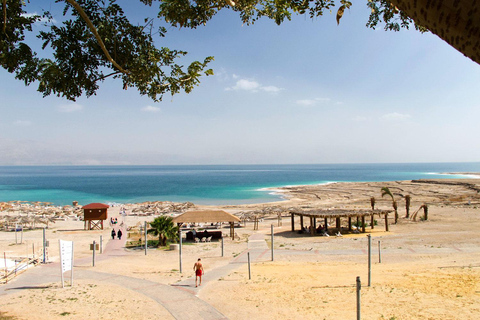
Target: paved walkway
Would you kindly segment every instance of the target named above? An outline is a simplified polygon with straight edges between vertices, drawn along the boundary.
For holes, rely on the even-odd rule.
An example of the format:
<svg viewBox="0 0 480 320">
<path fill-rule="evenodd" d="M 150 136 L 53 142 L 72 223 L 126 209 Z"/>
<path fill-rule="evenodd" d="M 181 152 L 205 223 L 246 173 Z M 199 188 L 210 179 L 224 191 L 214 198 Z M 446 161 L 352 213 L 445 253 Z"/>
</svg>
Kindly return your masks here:
<svg viewBox="0 0 480 320">
<path fill-rule="evenodd" d="M 121 286 L 144 295 L 156 301 L 172 314 L 173 318 L 182 320 L 197 319 L 228 319 L 213 307 L 197 297 L 197 293 L 202 287 L 194 288 L 194 277 L 193 277 L 171 286 L 131 277 L 89 270 L 84 270 L 77 268 L 74 272 L 74 281 L 80 279 L 91 279 L 97 281 L 103 281 Z M 60 269 L 60 263 L 49 263 L 31 269 L 6 285 L 0 287 L 0 297 L 27 289 L 37 289 L 49 283 L 61 282 Z M 204 276 L 204 281 L 213 281 L 225 276 L 248 261 L 247 256 L 249 252 L 251 263 L 261 258 L 269 251 L 263 234 L 254 234 L 249 238 L 247 250 L 238 256 L 227 265 L 208 272 Z M 96 255 L 96 262 L 127 254 L 124 248 L 126 240 L 124 237 L 121 241 L 117 239 L 108 241 L 102 254 Z M 74 267 L 92 264 L 92 257 L 75 260 Z"/>
<path fill-rule="evenodd" d="M 235 258 L 228 264 L 214 269 L 215 270 L 209 270 L 202 277 L 202 282 L 209 281 L 215 281 L 230 274 L 234 270 L 238 268 L 242 265 L 248 263 L 248 255 L 250 255 L 250 261 L 253 262 L 260 260 L 265 260 L 265 254 L 269 252 L 268 246 L 265 241 L 265 237 L 262 233 L 257 233 L 249 236 L 247 250 L 243 252 Z M 201 287 L 195 287 L 195 278 L 193 277 L 177 283 L 172 286 L 179 286 L 184 288 L 193 294 L 197 295 Z"/>
<path fill-rule="evenodd" d="M 210 319 L 228 319 L 213 307 L 197 297 L 199 291 L 202 287 L 195 288 L 194 284 L 195 280 L 193 277 L 172 285 L 166 285 L 146 280 L 125 276 L 76 268 L 74 272 L 75 279 L 91 279 L 97 281 L 103 281 L 125 287 L 148 297 L 162 305 L 176 319 L 186 320 L 193 319 Z M 36 289 L 41 288 L 50 283 L 61 283 L 59 263 L 49 263 L 29 270 L 11 282 L 0 287 L 0 297 L 27 289 Z M 203 277 L 205 281 L 212 282 L 226 276 L 236 269 L 248 262 L 248 254 L 251 262 L 271 260 L 270 250 L 266 243 L 264 233 L 255 233 L 249 237 L 247 250 L 236 257 L 226 265 L 207 272 Z M 276 251 L 274 255 L 283 254 L 293 255 L 297 254 L 308 255 L 337 255 L 341 254 L 354 255 L 366 255 L 366 249 L 332 250 L 326 250 L 300 250 Z M 128 254 L 124 249 L 126 238 L 112 240 L 108 241 L 102 254 L 96 255 L 96 260 L 99 261 Z M 386 254 L 403 253 L 418 254 L 460 251 L 467 253 L 473 249 L 467 248 L 458 248 L 454 246 L 450 248 L 433 248 L 417 247 L 413 249 L 395 249 L 385 250 Z M 92 257 L 87 257 L 80 259 L 75 259 L 74 267 L 92 265 Z"/>
</svg>

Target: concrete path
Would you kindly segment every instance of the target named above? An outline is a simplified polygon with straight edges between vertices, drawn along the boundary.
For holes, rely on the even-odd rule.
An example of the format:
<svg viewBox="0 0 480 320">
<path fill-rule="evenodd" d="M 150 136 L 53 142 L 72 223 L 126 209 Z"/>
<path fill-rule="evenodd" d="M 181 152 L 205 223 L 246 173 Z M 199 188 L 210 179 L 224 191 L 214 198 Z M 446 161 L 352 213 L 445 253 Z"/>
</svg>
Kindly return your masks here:
<svg viewBox="0 0 480 320">
<path fill-rule="evenodd" d="M 102 281 L 119 285 L 146 296 L 157 302 L 167 310 L 176 319 L 187 320 L 192 319 L 227 319 L 224 315 L 210 305 L 198 298 L 197 294 L 202 287 L 195 288 L 195 278 L 193 277 L 172 285 L 166 285 L 146 280 L 125 276 L 76 268 L 74 272 L 75 279 Z M 255 233 L 249 237 L 247 249 L 226 265 L 207 271 L 202 280 L 208 282 L 215 281 L 226 276 L 248 262 L 248 254 L 251 262 L 266 261 L 271 261 L 271 254 L 266 242 L 264 233 Z M 11 282 L 0 287 L 0 297 L 27 289 L 36 289 L 45 287 L 47 283 L 61 283 L 59 263 L 48 263 L 29 270 Z M 274 254 L 329 255 L 362 255 L 366 254 L 366 249 L 348 250 L 326 250 L 299 251 L 295 250 L 282 251 L 278 249 Z M 98 261 L 129 254 L 124 250 L 126 239 L 120 240 L 108 240 L 102 255 L 97 255 L 96 260 Z M 395 249 L 385 250 L 385 254 L 398 252 L 410 254 L 457 251 L 470 251 L 467 249 L 452 248 L 416 248 L 416 250 Z M 84 267 L 92 264 L 92 257 L 75 260 L 74 267 Z"/>
<path fill-rule="evenodd" d="M 189 290 L 185 290 L 182 286 L 170 286 L 146 280 L 125 276 L 76 268 L 74 271 L 74 281 L 81 279 L 112 283 L 126 288 L 146 296 L 157 302 L 170 312 L 175 319 L 187 320 L 192 319 L 210 319 L 214 320 L 227 318 L 217 310 L 199 298 Z M 36 289 L 44 287 L 50 283 L 61 283 L 60 267 L 60 263 L 48 263 L 38 267 L 32 268 L 11 282 L 3 286 L 0 286 L 0 297 L 27 289 Z M 128 254 L 124 249 L 126 239 L 119 240 L 109 240 L 101 255 L 96 256 L 96 261 L 110 259 L 108 258 Z M 74 267 L 89 265 L 93 262 L 91 257 L 75 260 Z M 68 277 L 67 272 L 64 277 Z"/>
<path fill-rule="evenodd" d="M 233 271 L 237 269 L 242 265 L 248 263 L 248 254 L 250 254 L 250 259 L 251 263 L 259 261 L 265 261 L 272 258 L 268 255 L 266 256 L 270 251 L 265 240 L 264 234 L 256 233 L 249 237 L 247 246 L 247 250 L 243 252 L 232 260 L 230 263 L 224 266 L 216 268 L 213 270 L 207 270 L 202 277 L 202 282 L 207 282 L 216 281 L 221 278 L 225 277 Z M 202 287 L 195 287 L 195 278 L 193 277 L 172 285 L 173 286 L 179 286 L 184 288 L 196 296 Z"/>
<path fill-rule="evenodd" d="M 202 287 L 194 288 L 195 279 L 193 277 L 171 286 L 131 277 L 77 268 L 74 271 L 74 281 L 81 279 L 103 281 L 121 286 L 146 296 L 157 302 L 170 312 L 175 319 L 187 320 L 192 319 L 205 319 L 214 320 L 227 318 L 217 310 L 197 297 L 198 292 Z M 48 263 L 29 270 L 11 282 L 0 287 L 0 297 L 27 289 L 36 289 L 41 288 L 50 283 L 61 283 L 60 263 Z M 202 279 L 207 282 L 214 281 L 227 275 L 248 261 L 248 254 L 250 254 L 250 261 L 254 262 L 264 258 L 269 251 L 263 234 L 257 233 L 249 237 L 247 249 L 228 264 L 207 272 Z M 96 254 L 95 262 L 128 254 L 124 249 L 126 240 L 125 236 L 122 240 L 108 240 L 102 254 Z M 93 264 L 92 256 L 75 260 L 74 267 L 84 266 Z M 68 279 L 68 272 L 64 276 Z"/>
</svg>

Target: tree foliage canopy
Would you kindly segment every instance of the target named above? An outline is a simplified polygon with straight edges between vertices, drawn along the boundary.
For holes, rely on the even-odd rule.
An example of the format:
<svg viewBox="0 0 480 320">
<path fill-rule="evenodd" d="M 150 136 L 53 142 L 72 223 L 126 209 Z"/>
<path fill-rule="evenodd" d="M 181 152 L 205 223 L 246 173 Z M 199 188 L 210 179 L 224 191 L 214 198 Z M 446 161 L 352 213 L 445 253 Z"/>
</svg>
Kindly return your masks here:
<svg viewBox="0 0 480 320">
<path fill-rule="evenodd" d="M 151 228 L 147 232 L 154 235 L 159 237 L 159 246 L 166 246 L 167 240 L 172 239 L 176 240 L 178 238 L 178 234 L 179 228 L 173 222 L 173 218 L 166 216 L 161 216 L 154 219 L 150 224 Z"/>
<path fill-rule="evenodd" d="M 347 0 L 151 0 L 138 0 L 137 6 L 158 6 L 157 19 L 144 18 L 143 24 L 132 23 L 116 0 L 56 0 L 57 6 L 63 6 L 63 22 L 54 21 L 50 12 L 45 11 L 38 15 L 28 15 L 25 0 L 0 0 L 0 10 L 2 14 L 0 36 L 0 65 L 28 85 L 38 82 L 38 91 L 45 96 L 52 94 L 74 100 L 84 94 L 88 96 L 94 95 L 102 81 L 109 77 L 121 79 L 123 89 L 136 88 L 140 94 L 145 95 L 156 101 L 160 101 L 165 93 L 190 92 L 199 82 L 201 76 L 214 74 L 207 66 L 214 58 L 209 56 L 202 61 L 194 61 L 187 68 L 177 62 L 187 53 L 181 50 L 175 50 L 155 45 L 166 35 L 166 25 L 189 28 L 195 28 L 206 23 L 222 9 L 229 9 L 238 13 L 243 24 L 252 24 L 263 16 L 280 24 L 298 14 L 305 14 L 312 18 L 318 17 L 338 6 L 336 18 L 339 23 L 344 11 L 353 4 Z M 414 1 L 410 0 L 366 0 L 371 13 L 366 26 L 375 28 L 382 22 L 385 29 L 395 31 L 413 26 L 421 31 L 427 31 L 392 3 Z M 33 25 L 41 22 L 44 26 L 35 34 L 43 43 L 41 56 L 25 36 L 34 30 Z"/>
</svg>

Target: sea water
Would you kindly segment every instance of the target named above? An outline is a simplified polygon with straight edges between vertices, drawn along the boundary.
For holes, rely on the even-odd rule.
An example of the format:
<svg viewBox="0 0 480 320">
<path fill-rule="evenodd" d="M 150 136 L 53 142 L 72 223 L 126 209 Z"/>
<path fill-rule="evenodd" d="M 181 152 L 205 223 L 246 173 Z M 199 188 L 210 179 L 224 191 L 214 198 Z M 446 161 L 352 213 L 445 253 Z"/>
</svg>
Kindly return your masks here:
<svg viewBox="0 0 480 320">
<path fill-rule="evenodd" d="M 320 184 L 335 182 L 387 181 L 438 178 L 466 178 L 470 176 L 445 174 L 463 172 L 480 172 L 480 163 L 405 163 L 403 164 L 324 164 L 302 165 L 235 165 L 173 166 L 0 166 L 0 201 L 38 201 L 51 202 L 55 205 L 65 205 L 77 200 L 81 205 L 92 202 L 115 203 L 134 203 L 148 201 L 168 201 L 181 202 L 190 201 L 197 204 L 207 204 L 212 205 L 258 203 L 281 200 L 281 196 L 267 189 L 284 186 Z"/>
</svg>

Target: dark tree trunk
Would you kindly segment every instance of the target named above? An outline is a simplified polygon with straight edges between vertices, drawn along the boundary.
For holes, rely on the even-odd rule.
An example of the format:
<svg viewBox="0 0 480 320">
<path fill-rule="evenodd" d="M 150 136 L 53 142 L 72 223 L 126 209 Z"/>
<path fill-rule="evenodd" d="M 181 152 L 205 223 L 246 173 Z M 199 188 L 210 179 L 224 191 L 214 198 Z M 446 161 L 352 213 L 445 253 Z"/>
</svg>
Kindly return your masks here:
<svg viewBox="0 0 480 320">
<path fill-rule="evenodd" d="M 425 27 L 455 48 L 474 61 L 480 64 L 480 1 L 476 0 L 391 0 L 392 4 L 404 12 L 418 24 Z"/>
</svg>

